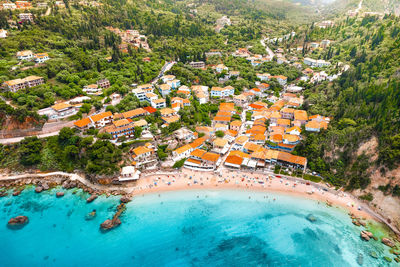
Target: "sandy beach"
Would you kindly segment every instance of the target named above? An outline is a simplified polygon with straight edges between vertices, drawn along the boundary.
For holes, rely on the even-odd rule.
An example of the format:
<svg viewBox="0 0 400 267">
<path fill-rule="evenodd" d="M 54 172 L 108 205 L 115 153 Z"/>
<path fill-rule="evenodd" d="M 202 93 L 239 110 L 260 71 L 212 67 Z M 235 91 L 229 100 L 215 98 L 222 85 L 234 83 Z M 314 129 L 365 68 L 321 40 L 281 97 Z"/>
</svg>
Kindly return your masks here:
<svg viewBox="0 0 400 267">
<path fill-rule="evenodd" d="M 278 178 L 273 175 L 232 171 L 224 170 L 221 175 L 210 172 L 200 172 L 187 169 L 182 169 L 184 170 L 176 174 L 168 175 L 158 175 L 156 174 L 141 178 L 137 183 L 135 187 L 132 187 L 131 195 L 135 196 L 143 194 L 182 190 L 216 190 L 220 189 L 258 191 L 275 192 L 303 197 L 319 201 L 322 205 L 328 203 L 334 207 L 340 207 L 344 208 L 358 217 L 368 219 L 376 219 L 364 209 L 364 205 L 360 203 L 349 194 L 342 192 L 334 193 L 318 188 L 304 180 L 298 182 L 294 182 L 282 176 Z"/>
</svg>

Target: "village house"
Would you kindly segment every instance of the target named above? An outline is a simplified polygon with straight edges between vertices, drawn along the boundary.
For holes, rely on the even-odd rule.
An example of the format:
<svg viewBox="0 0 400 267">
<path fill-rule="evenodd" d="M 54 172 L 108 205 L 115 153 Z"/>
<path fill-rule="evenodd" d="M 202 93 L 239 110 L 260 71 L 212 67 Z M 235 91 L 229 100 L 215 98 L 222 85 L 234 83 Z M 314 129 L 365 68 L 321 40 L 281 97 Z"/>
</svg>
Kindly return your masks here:
<svg viewBox="0 0 400 267">
<path fill-rule="evenodd" d="M 50 120 L 55 119 L 60 119 L 74 115 L 78 112 L 78 108 L 66 102 L 62 102 L 54 105 L 49 108 L 46 108 L 38 111 L 39 116 L 40 115 L 46 115 Z"/>
<path fill-rule="evenodd" d="M 249 138 L 248 136 L 242 135 L 240 136 L 238 136 L 235 140 L 232 147 L 232 150 L 241 150 L 239 151 L 243 150 L 244 145 L 248 142 Z"/>
<path fill-rule="evenodd" d="M 233 100 L 236 106 L 238 106 L 243 107 L 248 105 L 248 98 L 243 94 L 239 94 L 241 95 L 234 96 Z"/>
<path fill-rule="evenodd" d="M 227 130 L 223 133 L 225 134 L 223 138 L 227 140 L 228 140 L 229 143 L 231 143 L 235 140 L 236 136 L 237 138 L 238 132 L 234 130 L 229 129 L 231 130 Z"/>
<path fill-rule="evenodd" d="M 228 86 L 223 88 L 219 87 L 212 87 L 211 92 L 211 96 L 214 97 L 228 97 L 234 95 L 234 88 L 232 86 Z"/>
<path fill-rule="evenodd" d="M 143 146 L 139 146 L 131 150 L 132 157 L 134 161 L 132 163 L 136 168 L 147 167 L 149 167 L 156 164 L 157 163 L 157 159 L 155 156 L 155 152 L 150 143 L 148 143 Z"/>
<path fill-rule="evenodd" d="M 262 74 L 258 73 L 256 75 L 258 79 L 260 79 L 262 81 L 269 81 L 271 76 L 270 74 L 266 73 Z"/>
<path fill-rule="evenodd" d="M 306 111 L 302 110 L 295 110 L 294 113 L 294 120 L 300 122 L 301 125 L 307 124 L 306 123 L 308 119 L 308 116 Z"/>
<path fill-rule="evenodd" d="M 7 38 L 8 33 L 7 30 L 1 29 L 0 30 L 0 38 Z"/>
<path fill-rule="evenodd" d="M 1 5 L 3 5 L 3 9 L 10 9 L 12 10 L 17 8 L 16 4 L 11 2 L 6 2 Z"/>
<path fill-rule="evenodd" d="M 22 89 L 24 89 L 34 87 L 39 85 L 44 84 L 44 80 L 42 77 L 36 76 L 29 76 L 22 79 L 18 79 L 7 81 L 3 83 L 3 87 L 7 90 L 12 92 L 16 92 Z"/>
<path fill-rule="evenodd" d="M 177 89 L 181 84 L 180 80 L 174 79 L 175 80 L 167 81 L 167 83 L 171 88 L 172 89 Z"/>
<path fill-rule="evenodd" d="M 201 69 L 205 68 L 205 62 L 201 61 L 197 62 L 191 62 L 189 63 L 190 67 L 197 69 Z"/>
<path fill-rule="evenodd" d="M 19 9 L 28 9 L 32 8 L 32 3 L 27 1 L 16 1 L 15 4 L 16 4 L 16 8 Z"/>
<path fill-rule="evenodd" d="M 102 93 L 102 88 L 98 88 L 100 87 L 96 84 L 92 84 L 84 86 L 84 87 L 82 91 L 89 95 L 101 95 Z"/>
<path fill-rule="evenodd" d="M 101 79 L 97 81 L 97 84 L 100 88 L 105 89 L 110 87 L 110 83 L 108 79 Z"/>
<path fill-rule="evenodd" d="M 137 109 L 132 110 L 122 113 L 123 118 L 130 119 L 136 118 L 139 117 L 148 115 L 148 113 L 145 109 L 141 108 L 137 108 Z"/>
<path fill-rule="evenodd" d="M 229 148 L 229 145 L 228 140 L 221 138 L 216 138 L 213 142 L 213 149 L 212 151 L 219 154 L 223 154 L 222 155 L 228 152 Z"/>
<path fill-rule="evenodd" d="M 135 126 L 133 124 L 131 119 L 123 119 L 114 121 L 113 120 L 113 124 L 104 128 L 105 132 L 109 133 L 112 137 L 113 140 L 123 137 L 133 137 L 135 129 L 134 131 Z"/>
<path fill-rule="evenodd" d="M 29 60 L 35 57 L 34 56 L 34 55 L 32 51 L 30 50 L 26 50 L 22 51 L 18 51 L 16 55 L 18 60 Z"/>
<path fill-rule="evenodd" d="M 219 64 L 215 67 L 215 71 L 218 73 L 222 73 L 224 71 L 228 71 L 228 67 L 227 67 L 223 64 Z"/>
<path fill-rule="evenodd" d="M 32 13 L 20 13 L 19 15 L 19 19 L 24 22 L 27 21 L 33 22 L 34 18 L 33 20 L 33 16 Z"/>
<path fill-rule="evenodd" d="M 113 116 L 111 112 L 107 111 L 109 112 L 104 112 L 94 115 L 90 116 L 90 120 L 91 120 L 94 127 L 100 129 L 98 128 L 102 128 L 109 124 L 111 124 L 113 120 Z"/>
<path fill-rule="evenodd" d="M 282 75 L 278 75 L 276 76 L 271 76 L 271 78 L 275 78 L 281 86 L 283 86 L 287 84 L 287 77 Z"/>
<path fill-rule="evenodd" d="M 296 111 L 292 108 L 282 108 L 280 111 L 280 113 L 283 119 L 287 119 L 292 120 L 294 119 L 294 111 Z"/>
<path fill-rule="evenodd" d="M 216 169 L 220 162 L 220 155 L 215 153 L 210 152 L 206 152 L 202 155 L 200 159 L 201 160 L 194 158 L 199 156 L 203 152 L 195 153 L 193 150 L 194 156 L 186 160 L 184 166 L 187 168 L 193 169 L 201 171 L 211 171 Z"/>
<path fill-rule="evenodd" d="M 47 53 L 38 53 L 34 55 L 35 61 L 37 63 L 42 63 L 50 59 Z"/>
<path fill-rule="evenodd" d="M 242 122 L 239 120 L 234 120 L 236 121 L 232 121 L 230 124 L 230 130 L 233 130 L 239 132 L 242 125 Z"/>
<path fill-rule="evenodd" d="M 163 83 L 168 83 L 166 82 L 171 81 L 175 79 L 176 77 L 173 75 L 165 75 L 161 77 L 161 81 L 162 79 Z"/>
<path fill-rule="evenodd" d="M 198 135 L 198 134 L 184 127 L 185 128 L 181 128 L 175 131 L 174 134 L 175 137 L 178 141 L 186 143 L 190 142 L 199 136 Z"/>
<path fill-rule="evenodd" d="M 156 109 L 166 108 L 166 100 L 161 98 L 162 99 L 155 99 L 150 101 L 152 102 L 150 102 L 152 107 Z"/>
<path fill-rule="evenodd" d="M 183 95 L 187 98 L 189 98 L 191 96 L 191 92 L 189 88 L 190 87 L 188 87 L 184 85 L 180 86 L 176 92 L 176 94 L 178 94 L 179 96 L 179 94 Z"/>
<path fill-rule="evenodd" d="M 162 96 L 165 97 L 171 93 L 171 87 L 172 89 L 171 85 L 167 84 L 161 84 L 159 87 L 159 91 Z"/>
</svg>

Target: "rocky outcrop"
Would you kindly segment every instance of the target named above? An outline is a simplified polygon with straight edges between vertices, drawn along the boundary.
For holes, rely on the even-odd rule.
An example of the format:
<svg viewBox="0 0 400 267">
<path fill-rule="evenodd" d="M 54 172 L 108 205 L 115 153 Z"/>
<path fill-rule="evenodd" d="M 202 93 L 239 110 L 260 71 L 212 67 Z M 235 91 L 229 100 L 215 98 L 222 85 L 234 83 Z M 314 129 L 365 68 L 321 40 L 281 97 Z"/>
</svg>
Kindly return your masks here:
<svg viewBox="0 0 400 267">
<path fill-rule="evenodd" d="M 365 231 L 361 231 L 360 235 L 363 240 L 368 241 L 372 238 L 373 238 L 373 234 L 371 232 Z"/>
<path fill-rule="evenodd" d="M 4 197 L 8 195 L 9 194 L 5 191 L 1 191 L 0 193 L 0 197 Z"/>
<path fill-rule="evenodd" d="M 15 189 L 13 193 L 13 196 L 17 196 L 20 195 L 23 190 L 24 189 L 19 188 L 21 189 Z"/>
<path fill-rule="evenodd" d="M 306 218 L 307 220 L 311 222 L 315 222 L 317 220 L 316 217 L 311 214 L 309 214 Z"/>
<path fill-rule="evenodd" d="M 112 220 L 108 219 L 105 221 L 100 225 L 100 229 L 102 232 L 106 232 L 120 225 L 121 223 L 120 219 L 119 218 L 126 208 L 124 203 L 122 203 L 117 207 L 117 211 L 114 215 Z"/>
<path fill-rule="evenodd" d="M 8 222 L 8 228 L 16 230 L 19 229 L 23 228 L 29 221 L 28 217 L 26 216 L 16 216 L 18 217 L 11 218 Z"/>
<path fill-rule="evenodd" d="M 391 240 L 387 238 L 382 238 L 382 243 L 386 245 L 386 246 L 393 247 L 395 246 L 394 242 Z"/>
<path fill-rule="evenodd" d="M 96 216 L 96 210 L 94 209 L 93 211 L 89 213 L 85 216 L 85 220 L 89 221 L 94 219 Z"/>
<path fill-rule="evenodd" d="M 131 200 L 132 199 L 127 196 L 122 196 L 120 200 L 121 203 L 127 203 L 131 201 Z"/>
<path fill-rule="evenodd" d="M 93 202 L 98 196 L 96 195 L 98 194 L 93 194 L 88 198 L 87 198 L 86 202 L 89 203 Z"/>
<path fill-rule="evenodd" d="M 60 198 L 64 196 L 64 192 L 57 192 L 56 195 L 57 198 Z"/>
<path fill-rule="evenodd" d="M 37 193 L 40 193 L 44 190 L 43 187 L 39 186 L 38 185 L 35 189 L 36 194 Z"/>
</svg>

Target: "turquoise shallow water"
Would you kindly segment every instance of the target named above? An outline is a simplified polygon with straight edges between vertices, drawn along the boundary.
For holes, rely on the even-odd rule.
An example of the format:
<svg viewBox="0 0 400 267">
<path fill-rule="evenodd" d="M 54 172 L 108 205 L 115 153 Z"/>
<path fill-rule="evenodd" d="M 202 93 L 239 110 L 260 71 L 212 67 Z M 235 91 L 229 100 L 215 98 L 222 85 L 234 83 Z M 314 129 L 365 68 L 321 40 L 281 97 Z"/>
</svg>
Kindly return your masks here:
<svg viewBox="0 0 400 267">
<path fill-rule="evenodd" d="M 0 199 L 0 239 L 3 245 L 0 251 L 0 266 L 113 266 L 117 265 L 142 266 L 358 266 L 357 257 L 363 255 L 363 266 L 387 266 L 382 257 L 385 248 L 378 241 L 362 242 L 359 236 L 360 228 L 353 226 L 347 214 L 340 209 L 327 207 L 314 201 L 290 196 L 255 192 L 231 191 L 185 191 L 148 195 L 137 197 L 128 204 L 128 208 L 121 219 L 121 226 L 105 234 L 99 231 L 99 225 L 106 219 L 111 218 L 119 201 L 117 197 L 100 197 L 90 204 L 86 203 L 87 194 L 77 190 L 68 190 L 63 198 L 57 199 L 55 195 L 56 189 L 38 194 L 27 188 L 19 197 L 8 196 Z M 6 227 L 8 219 L 18 215 L 27 215 L 31 221 L 22 230 L 11 230 Z M 85 215 L 93 209 L 97 210 L 96 219 L 89 221 L 85 221 Z M 374 259 L 368 255 L 370 251 L 376 251 L 381 259 Z M 313 223 L 305 218 L 310 214 L 314 215 L 318 220 Z"/>
</svg>

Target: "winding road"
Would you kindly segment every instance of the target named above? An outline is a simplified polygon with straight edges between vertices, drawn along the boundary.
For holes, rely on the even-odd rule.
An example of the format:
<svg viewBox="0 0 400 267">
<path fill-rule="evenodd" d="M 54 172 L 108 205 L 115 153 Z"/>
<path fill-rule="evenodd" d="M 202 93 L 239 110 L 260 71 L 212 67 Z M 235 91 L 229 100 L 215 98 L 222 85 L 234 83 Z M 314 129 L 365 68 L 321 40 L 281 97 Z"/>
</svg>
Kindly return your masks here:
<svg viewBox="0 0 400 267">
<path fill-rule="evenodd" d="M 265 47 L 266 51 L 271 59 L 275 56 L 274 52 L 266 45 L 265 40 L 266 39 L 261 39 L 260 41 L 261 45 Z"/>
</svg>

